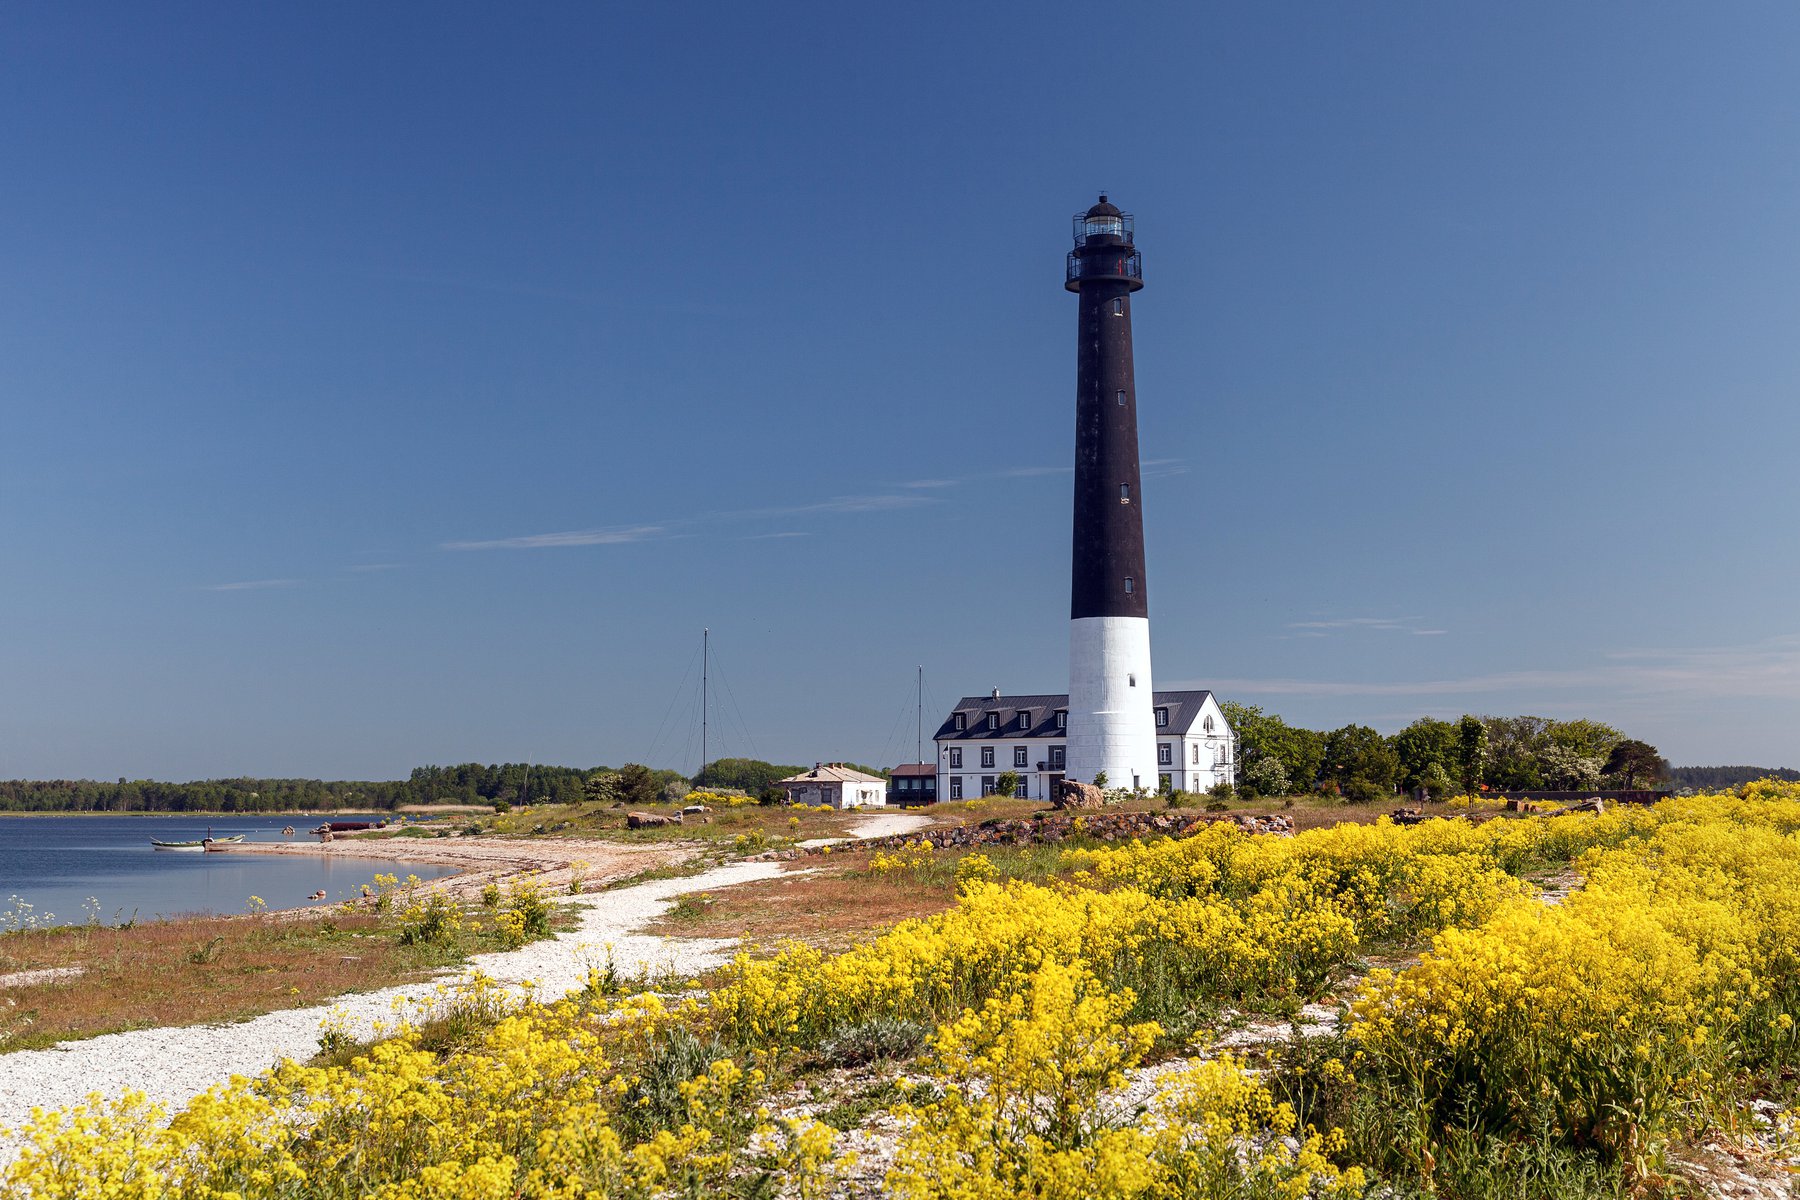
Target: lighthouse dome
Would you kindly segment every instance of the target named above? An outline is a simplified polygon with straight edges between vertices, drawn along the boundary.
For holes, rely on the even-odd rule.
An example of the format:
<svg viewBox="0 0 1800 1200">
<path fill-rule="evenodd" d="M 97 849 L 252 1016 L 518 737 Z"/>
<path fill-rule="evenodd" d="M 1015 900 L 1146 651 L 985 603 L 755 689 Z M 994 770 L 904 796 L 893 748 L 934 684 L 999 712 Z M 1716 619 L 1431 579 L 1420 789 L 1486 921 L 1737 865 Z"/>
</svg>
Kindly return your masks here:
<svg viewBox="0 0 1800 1200">
<path fill-rule="evenodd" d="M 1123 215 L 1120 209 L 1110 203 L 1103 192 L 1099 197 L 1099 202 L 1086 211 L 1085 216 L 1090 219 L 1101 217 L 1109 217 L 1116 218 Z"/>
</svg>

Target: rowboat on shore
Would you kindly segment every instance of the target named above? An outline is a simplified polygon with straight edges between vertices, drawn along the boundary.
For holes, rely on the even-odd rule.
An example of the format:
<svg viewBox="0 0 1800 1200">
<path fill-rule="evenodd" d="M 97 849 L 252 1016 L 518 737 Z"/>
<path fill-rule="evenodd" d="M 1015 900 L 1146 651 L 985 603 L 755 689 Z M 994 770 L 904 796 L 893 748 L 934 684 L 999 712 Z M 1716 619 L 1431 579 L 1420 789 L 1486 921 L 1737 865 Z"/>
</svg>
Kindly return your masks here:
<svg viewBox="0 0 1800 1200">
<path fill-rule="evenodd" d="M 202 839 L 190 841 L 164 841 L 152 839 L 151 844 L 154 850 L 204 852 L 210 843 L 222 846 L 244 842 L 245 835 L 240 834 L 227 837 Z"/>
</svg>

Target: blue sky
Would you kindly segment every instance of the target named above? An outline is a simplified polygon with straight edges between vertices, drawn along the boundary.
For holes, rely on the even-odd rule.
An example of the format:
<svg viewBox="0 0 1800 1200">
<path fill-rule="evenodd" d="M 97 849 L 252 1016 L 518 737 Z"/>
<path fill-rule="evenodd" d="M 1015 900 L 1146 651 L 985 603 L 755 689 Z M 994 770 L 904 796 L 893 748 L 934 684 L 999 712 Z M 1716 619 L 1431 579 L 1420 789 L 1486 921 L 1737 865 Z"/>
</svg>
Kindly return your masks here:
<svg viewBox="0 0 1800 1200">
<path fill-rule="evenodd" d="M 1060 287 L 1069 217 L 1103 187 L 1137 218 L 1148 286 L 1134 303 L 1156 683 L 1209 687 L 1317 727 L 1483 712 L 1598 717 L 1655 743 L 1675 761 L 1800 765 L 1800 557 L 1795 554 L 1800 323 L 1800 11 L 1785 5 L 1269 6 L 12 5 L 0 25 L 0 776 L 396 776 L 425 761 L 696 764 L 691 668 L 706 625 L 724 678 L 712 750 L 789 761 L 910 759 L 914 668 L 938 709 L 960 694 L 1065 687 L 1075 300 Z"/>
</svg>

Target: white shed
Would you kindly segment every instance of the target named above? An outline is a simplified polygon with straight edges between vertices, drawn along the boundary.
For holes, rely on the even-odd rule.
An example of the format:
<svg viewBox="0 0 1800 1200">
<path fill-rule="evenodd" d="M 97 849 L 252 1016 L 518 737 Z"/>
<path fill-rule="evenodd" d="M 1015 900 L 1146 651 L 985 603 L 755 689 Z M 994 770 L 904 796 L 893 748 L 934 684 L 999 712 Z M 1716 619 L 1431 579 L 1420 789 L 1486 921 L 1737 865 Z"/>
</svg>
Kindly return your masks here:
<svg viewBox="0 0 1800 1200">
<path fill-rule="evenodd" d="M 883 778 L 852 769 L 841 763 L 818 763 L 812 770 L 778 781 L 791 803 L 813 806 L 827 805 L 837 809 L 886 805 L 887 784 Z"/>
</svg>

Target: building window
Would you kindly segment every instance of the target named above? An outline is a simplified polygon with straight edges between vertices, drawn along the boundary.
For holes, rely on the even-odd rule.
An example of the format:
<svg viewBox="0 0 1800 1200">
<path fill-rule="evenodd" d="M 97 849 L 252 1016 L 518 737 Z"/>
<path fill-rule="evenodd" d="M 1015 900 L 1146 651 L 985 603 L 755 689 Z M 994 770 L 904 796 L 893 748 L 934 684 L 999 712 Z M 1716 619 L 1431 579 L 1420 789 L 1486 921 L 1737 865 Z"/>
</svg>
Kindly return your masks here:
<svg viewBox="0 0 1800 1200">
<path fill-rule="evenodd" d="M 951 768 L 961 768 L 963 764 L 963 753 L 961 748 L 951 748 L 949 751 L 949 764 Z"/>
<path fill-rule="evenodd" d="M 1135 578 L 1127 575 L 1124 580 L 1124 590 L 1126 595 L 1134 594 L 1135 590 Z"/>
<path fill-rule="evenodd" d="M 1118 297 L 1113 300 L 1113 315 L 1118 316 L 1122 316 L 1124 312 L 1124 301 L 1122 297 Z"/>
<path fill-rule="evenodd" d="M 1125 406 L 1127 402 L 1125 390 L 1118 390 L 1116 394 L 1116 401 L 1119 406 Z"/>
<path fill-rule="evenodd" d="M 1030 716 L 1029 711 L 1020 711 L 1017 716 L 1017 727 L 1021 730 L 1026 730 L 1030 728 Z"/>
<path fill-rule="evenodd" d="M 982 776 L 981 785 L 981 795 L 986 796 L 993 795 L 995 790 L 996 780 L 995 776 L 988 775 Z"/>
<path fill-rule="evenodd" d="M 1128 673 L 1128 687 L 1136 687 L 1136 682 L 1135 673 Z"/>
<path fill-rule="evenodd" d="M 1168 743 L 1159 743 L 1158 748 L 1158 760 L 1159 766 L 1167 766 L 1172 765 L 1172 746 Z"/>
<path fill-rule="evenodd" d="M 1055 728 L 1059 730 L 1063 730 L 1067 728 L 1067 712 L 1065 710 L 1056 712 L 1055 721 Z"/>
<path fill-rule="evenodd" d="M 961 799 L 963 796 L 963 784 L 962 777 L 958 776 L 951 776 L 949 784 L 949 797 L 952 799 Z"/>
<path fill-rule="evenodd" d="M 966 729 L 966 718 L 965 714 L 958 712 L 953 715 L 952 723 L 954 731 L 961 732 Z"/>
<path fill-rule="evenodd" d="M 1051 768 L 1062 769 L 1065 764 L 1065 748 L 1061 746 L 1052 746 L 1049 751 L 1049 764 Z"/>
<path fill-rule="evenodd" d="M 1028 747 L 1024 746 L 1015 746 L 1013 749 L 1013 765 L 1016 767 L 1028 767 Z"/>
<path fill-rule="evenodd" d="M 983 746 L 980 753 L 982 768 L 992 768 L 995 764 L 995 751 L 993 746 Z"/>
<path fill-rule="evenodd" d="M 1194 742 L 1191 747 L 1192 752 L 1191 757 L 1192 764 L 1197 766 L 1200 762 L 1200 745 Z"/>
<path fill-rule="evenodd" d="M 1165 707 L 1157 707 L 1155 710 L 1155 723 L 1157 727 L 1162 728 L 1168 726 L 1168 709 Z"/>
<path fill-rule="evenodd" d="M 999 727 L 999 718 L 997 712 L 990 712 L 986 714 L 987 716 L 987 727 L 989 731 L 997 731 Z"/>
<path fill-rule="evenodd" d="M 1120 488 L 1120 502 L 1123 504 L 1130 504 L 1131 500 L 1130 493 L 1130 483 L 1121 483 Z"/>
<path fill-rule="evenodd" d="M 1214 724 L 1212 716 L 1209 714 L 1203 719 L 1203 729 L 1207 734 L 1211 734 L 1214 730 Z"/>
</svg>

